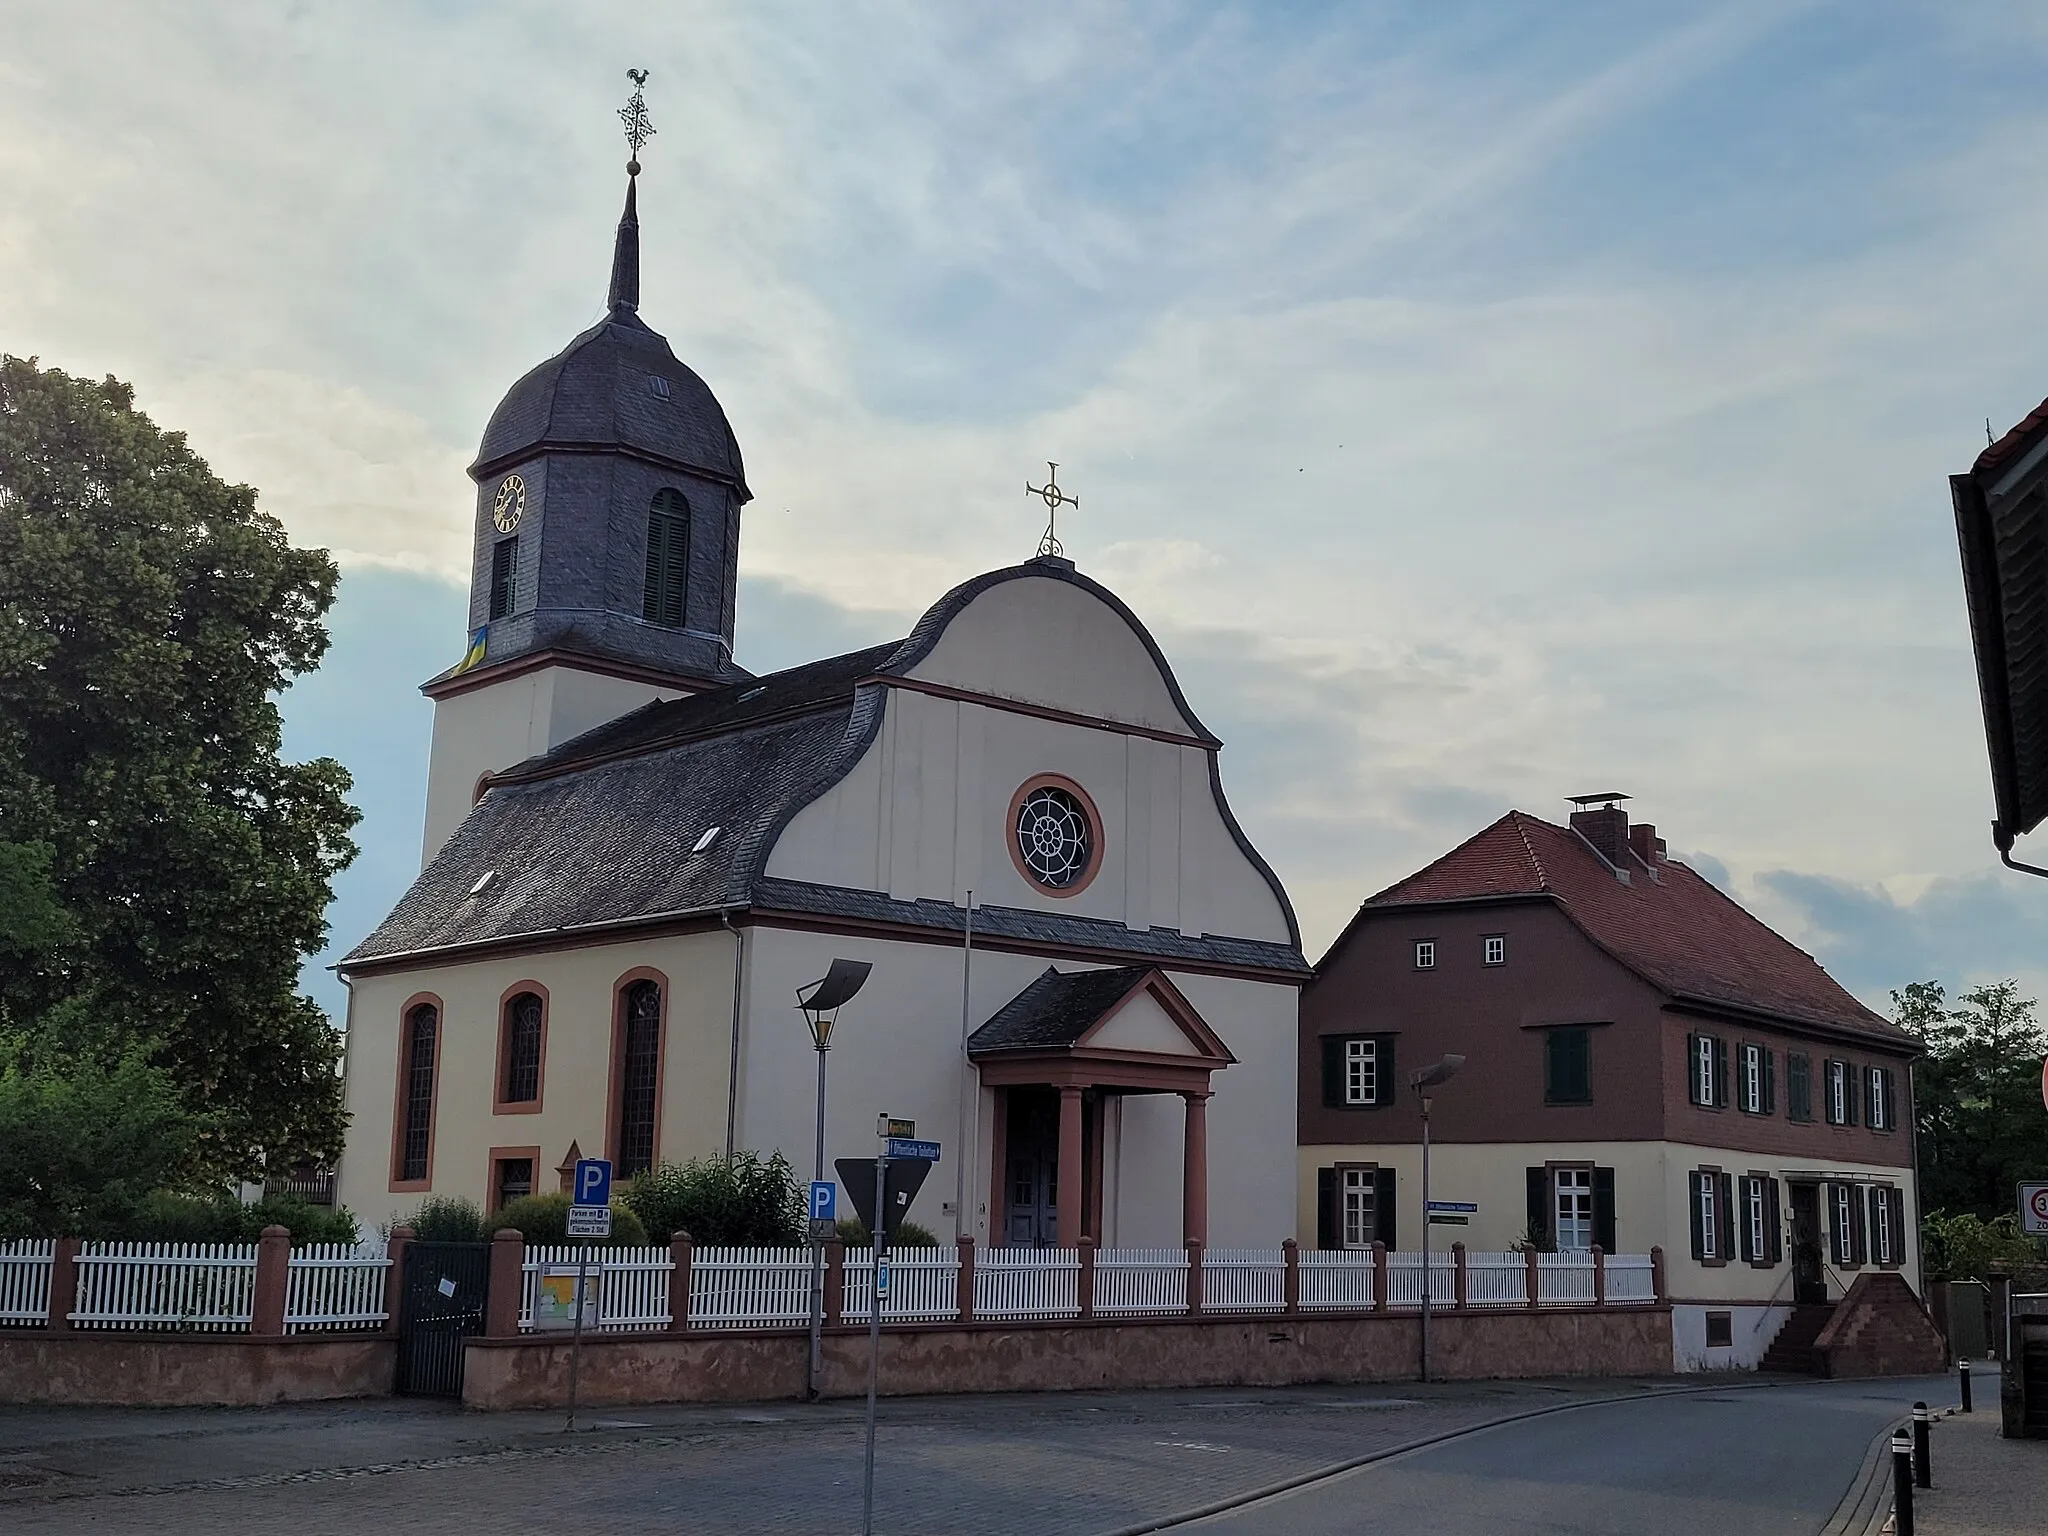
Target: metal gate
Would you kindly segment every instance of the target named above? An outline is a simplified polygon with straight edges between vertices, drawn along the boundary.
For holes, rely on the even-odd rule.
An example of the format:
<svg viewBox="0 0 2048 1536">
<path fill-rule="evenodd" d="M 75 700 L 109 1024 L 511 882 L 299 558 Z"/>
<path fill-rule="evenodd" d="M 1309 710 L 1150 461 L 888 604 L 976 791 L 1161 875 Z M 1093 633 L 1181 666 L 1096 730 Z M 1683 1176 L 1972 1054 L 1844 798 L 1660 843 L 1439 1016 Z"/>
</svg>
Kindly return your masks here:
<svg viewBox="0 0 2048 1536">
<path fill-rule="evenodd" d="M 464 1340 L 484 1329 L 488 1288 L 490 1246 L 484 1243 L 415 1242 L 405 1252 L 397 1358 L 396 1392 L 411 1395 L 460 1396 L 463 1380 Z"/>
</svg>

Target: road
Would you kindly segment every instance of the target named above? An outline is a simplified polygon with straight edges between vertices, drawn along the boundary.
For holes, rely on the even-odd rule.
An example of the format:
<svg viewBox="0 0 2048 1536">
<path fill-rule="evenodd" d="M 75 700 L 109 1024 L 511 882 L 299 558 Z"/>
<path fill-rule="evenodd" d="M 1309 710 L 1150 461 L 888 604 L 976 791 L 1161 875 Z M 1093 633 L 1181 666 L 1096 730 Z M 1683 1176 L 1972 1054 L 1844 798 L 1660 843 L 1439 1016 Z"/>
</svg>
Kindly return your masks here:
<svg viewBox="0 0 2048 1536">
<path fill-rule="evenodd" d="M 1338 1536 L 1342 1533 L 1397 1532 L 1412 1536 L 1489 1531 L 1606 1536 L 1656 1536 L 1660 1533 L 1738 1532 L 1745 1536 L 1815 1536 L 1829 1520 L 1874 1440 L 1919 1398 L 1938 1405 L 1954 1400 L 1952 1382 L 1935 1380 L 1808 1384 L 1722 1391 L 1574 1408 L 1465 1435 L 1376 1463 L 1178 1529 L 1213 1536 Z"/>
</svg>

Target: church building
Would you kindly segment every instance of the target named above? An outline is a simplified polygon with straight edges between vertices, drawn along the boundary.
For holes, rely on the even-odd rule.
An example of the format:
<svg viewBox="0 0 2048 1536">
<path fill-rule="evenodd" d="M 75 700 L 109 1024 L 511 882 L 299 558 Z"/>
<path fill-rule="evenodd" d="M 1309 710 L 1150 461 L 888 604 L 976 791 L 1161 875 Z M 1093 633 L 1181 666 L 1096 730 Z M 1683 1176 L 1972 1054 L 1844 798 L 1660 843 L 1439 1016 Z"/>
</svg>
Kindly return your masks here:
<svg viewBox="0 0 2048 1536">
<path fill-rule="evenodd" d="M 510 388 L 478 450 L 469 654 L 424 687 L 435 708 L 422 873 L 388 917 L 348 955 L 347 1141 L 337 1196 L 369 1226 L 411 1212 L 426 1195 L 467 1197 L 488 1209 L 557 1181 L 576 1154 L 611 1157 L 621 1180 L 664 1160 L 778 1150 L 810 1176 L 817 1058 L 797 997 L 839 957 L 873 966 L 830 1037 L 826 1159 L 873 1156 L 878 1114 L 909 1118 L 944 1150 L 910 1213 L 943 1237 L 1026 1245 L 1276 1244 L 1294 1229 L 1297 1002 L 1308 972 L 1287 894 L 1233 817 L 1218 772 L 1220 742 L 1195 715 L 1154 639 L 1126 605 L 1048 544 L 1038 558 L 968 578 L 936 600 L 905 638 L 757 678 L 732 657 L 741 513 L 750 496 L 738 441 L 713 392 L 640 317 L 636 180 L 629 180 L 604 318 Z"/>
</svg>

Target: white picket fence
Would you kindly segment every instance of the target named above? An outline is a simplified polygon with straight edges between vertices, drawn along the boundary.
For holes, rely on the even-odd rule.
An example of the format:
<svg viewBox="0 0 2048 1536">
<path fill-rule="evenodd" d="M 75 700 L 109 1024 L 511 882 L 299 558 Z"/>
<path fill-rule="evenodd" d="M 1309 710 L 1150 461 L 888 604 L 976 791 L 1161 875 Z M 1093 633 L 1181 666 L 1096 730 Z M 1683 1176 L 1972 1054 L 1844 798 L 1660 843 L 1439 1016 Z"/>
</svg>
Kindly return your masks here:
<svg viewBox="0 0 2048 1536">
<path fill-rule="evenodd" d="M 1208 1312 L 1278 1313 L 1284 1310 L 1286 1279 L 1284 1252 L 1277 1250 L 1242 1249 L 1205 1250 L 1202 1260 L 1202 1307 Z"/>
<path fill-rule="evenodd" d="M 1188 1298 L 1186 1250 L 1182 1249 L 1105 1250 L 1097 1255 L 1094 1270 L 1094 1311 L 1099 1316 L 1169 1315 L 1186 1311 Z"/>
<path fill-rule="evenodd" d="M 958 1286 L 959 1264 L 957 1249 L 941 1248 L 896 1249 L 889 1257 L 890 1285 L 881 1310 L 882 1322 L 949 1321 L 958 1318 Z M 869 1320 L 874 1278 L 873 1249 L 846 1250 L 841 1314 L 845 1321 L 865 1323 Z"/>
<path fill-rule="evenodd" d="M 1304 1310 L 1371 1310 L 1376 1304 L 1376 1273 L 1371 1250 L 1332 1250 L 1328 1251 L 1302 1251 L 1299 1255 L 1300 1304 Z"/>
<path fill-rule="evenodd" d="M 1609 1304 L 1646 1304 L 1656 1301 L 1653 1262 L 1650 1255 L 1618 1254 L 1606 1258 L 1606 1293 Z"/>
<path fill-rule="evenodd" d="M 381 1327 L 387 1319 L 385 1303 L 390 1260 L 383 1245 L 320 1244 L 292 1249 L 288 1273 L 285 1325 L 287 1333 L 347 1331 Z"/>
<path fill-rule="evenodd" d="M 1079 1249 L 993 1248 L 977 1253 L 974 1280 L 974 1316 L 991 1319 L 1068 1318 L 1079 1316 Z"/>
<path fill-rule="evenodd" d="M 252 1317 L 257 1245 L 153 1242 L 94 1242 L 81 1245 L 77 1258 L 77 1291 L 71 1322 L 80 1329 L 171 1329 L 208 1332 L 247 1331 Z"/>
<path fill-rule="evenodd" d="M 1527 1307 L 1527 1267 L 1525 1255 L 1520 1252 L 1467 1252 L 1467 1303 L 1474 1308 Z"/>
<path fill-rule="evenodd" d="M 704 1248 L 693 1253 L 689 1318 L 693 1327 L 726 1329 L 795 1326 L 809 1322 L 814 1252 L 808 1247 L 789 1248 Z M 668 1249 L 659 1249 L 662 1264 L 668 1263 Z"/>
<path fill-rule="evenodd" d="M 611 1247 L 580 1249 L 576 1245 L 527 1246 L 523 1265 L 520 1328 L 531 1331 L 535 1293 L 543 1266 L 575 1267 L 581 1256 L 586 1264 L 598 1302 L 599 1331 L 666 1329 L 670 1319 L 669 1282 L 673 1264 L 667 1247 Z"/>
<path fill-rule="evenodd" d="M 12 1324 L 41 1324 L 47 1320 L 50 1276 L 55 1245 L 52 1239 L 0 1242 L 0 1326 Z"/>
</svg>

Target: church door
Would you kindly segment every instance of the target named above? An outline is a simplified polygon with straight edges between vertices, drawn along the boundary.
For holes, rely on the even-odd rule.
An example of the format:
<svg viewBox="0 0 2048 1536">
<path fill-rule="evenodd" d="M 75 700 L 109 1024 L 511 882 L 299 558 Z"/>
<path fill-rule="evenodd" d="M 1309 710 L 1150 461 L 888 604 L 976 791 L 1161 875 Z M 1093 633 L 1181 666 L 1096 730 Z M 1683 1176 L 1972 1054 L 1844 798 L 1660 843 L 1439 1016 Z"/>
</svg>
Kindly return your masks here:
<svg viewBox="0 0 2048 1536">
<path fill-rule="evenodd" d="M 1003 1241 L 1013 1246 L 1050 1247 L 1057 1243 L 1057 1178 L 1059 1099 L 1052 1089 L 1012 1088 L 1008 1093 L 1006 1165 L 1006 1223 Z"/>
</svg>

